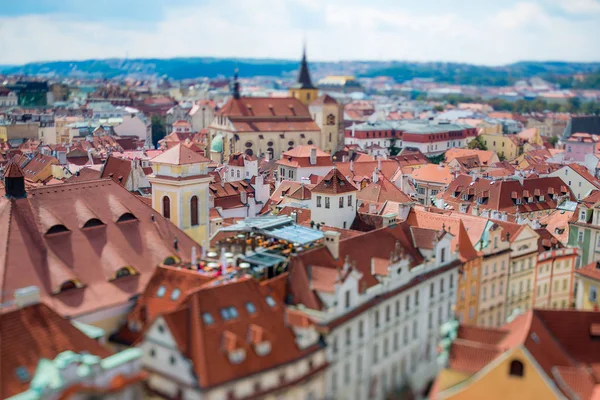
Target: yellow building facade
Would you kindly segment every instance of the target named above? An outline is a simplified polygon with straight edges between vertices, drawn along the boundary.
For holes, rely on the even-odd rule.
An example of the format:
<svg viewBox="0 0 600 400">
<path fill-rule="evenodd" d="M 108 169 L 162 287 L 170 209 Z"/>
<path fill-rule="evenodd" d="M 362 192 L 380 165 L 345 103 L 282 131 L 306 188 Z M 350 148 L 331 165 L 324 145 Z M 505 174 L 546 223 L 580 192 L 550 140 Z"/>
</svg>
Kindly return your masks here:
<svg viewBox="0 0 600 400">
<path fill-rule="evenodd" d="M 511 238 L 511 260 L 508 275 L 506 302 L 506 319 L 517 310 L 523 311 L 528 310 L 533 307 L 538 249 L 537 243 L 539 236 L 529 225 L 524 225 L 515 235 L 515 238 Z"/>
<path fill-rule="evenodd" d="M 475 374 L 471 374 L 447 369 L 441 371 L 436 381 L 438 391 L 432 399 L 440 400 L 444 399 L 461 400 L 484 399 L 488 400 L 527 399 L 535 400 L 540 399 L 560 399 L 565 398 L 524 347 L 518 346 L 506 352 Z M 511 365 L 514 361 L 522 364 L 522 376 L 511 375 Z"/>
<path fill-rule="evenodd" d="M 480 134 L 479 137 L 488 150 L 493 151 L 497 153 L 499 157 L 503 157 L 508 161 L 512 161 L 520 155 L 520 151 L 518 147 L 511 137 L 499 134 Z"/>
<path fill-rule="evenodd" d="M 598 262 L 594 262 L 577 270 L 575 273 L 576 285 L 576 309 L 584 311 L 600 311 L 600 299 L 599 295 L 600 289 L 600 265 Z"/>
<path fill-rule="evenodd" d="M 318 89 L 313 85 L 308 68 L 306 56 L 306 49 L 304 49 L 301 64 L 298 73 L 297 83 L 289 89 L 289 96 L 297 99 L 306 105 L 307 105 L 316 100 L 318 96 Z"/>
<path fill-rule="evenodd" d="M 170 220 L 198 243 L 203 245 L 208 237 L 209 205 L 209 185 L 212 179 L 208 172 L 209 160 L 180 144 L 152 159 L 153 169 L 153 174 L 148 178 L 152 185 L 152 207 Z"/>
</svg>

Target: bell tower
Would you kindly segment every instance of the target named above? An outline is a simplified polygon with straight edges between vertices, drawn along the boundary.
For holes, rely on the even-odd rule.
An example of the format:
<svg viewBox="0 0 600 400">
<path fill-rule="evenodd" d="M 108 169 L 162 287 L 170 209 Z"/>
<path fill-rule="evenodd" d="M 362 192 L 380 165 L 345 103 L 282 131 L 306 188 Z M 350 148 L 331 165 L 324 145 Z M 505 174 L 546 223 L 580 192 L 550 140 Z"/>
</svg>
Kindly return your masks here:
<svg viewBox="0 0 600 400">
<path fill-rule="evenodd" d="M 304 104 L 308 105 L 318 97 L 318 90 L 312 83 L 308 67 L 306 53 L 306 45 L 304 45 L 302 58 L 298 74 L 297 83 L 290 88 L 289 91 L 290 97 L 295 97 Z"/>
</svg>

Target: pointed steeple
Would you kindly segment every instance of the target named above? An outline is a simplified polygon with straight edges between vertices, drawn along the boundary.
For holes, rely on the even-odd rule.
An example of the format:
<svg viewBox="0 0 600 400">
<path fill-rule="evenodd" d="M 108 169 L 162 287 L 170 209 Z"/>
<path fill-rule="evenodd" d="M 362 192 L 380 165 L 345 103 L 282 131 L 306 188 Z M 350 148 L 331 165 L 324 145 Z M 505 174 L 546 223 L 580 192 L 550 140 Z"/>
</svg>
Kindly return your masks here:
<svg viewBox="0 0 600 400">
<path fill-rule="evenodd" d="M 317 89 L 313 85 L 311 79 L 307 63 L 306 50 L 306 45 L 304 42 L 303 50 L 303 54 L 301 63 L 298 75 L 298 78 L 296 88 L 303 89 Z"/>
<path fill-rule="evenodd" d="M 239 85 L 238 76 L 239 70 L 236 68 L 234 72 L 234 76 L 232 86 L 232 94 L 235 100 L 240 98 L 240 89 Z"/>
</svg>

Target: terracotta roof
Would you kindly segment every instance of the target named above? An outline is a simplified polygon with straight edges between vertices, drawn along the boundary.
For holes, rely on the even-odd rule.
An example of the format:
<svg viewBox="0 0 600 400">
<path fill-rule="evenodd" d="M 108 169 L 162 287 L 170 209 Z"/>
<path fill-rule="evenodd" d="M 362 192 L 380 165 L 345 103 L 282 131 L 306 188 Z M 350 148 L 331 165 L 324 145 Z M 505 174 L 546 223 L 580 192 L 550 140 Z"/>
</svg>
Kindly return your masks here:
<svg viewBox="0 0 600 400">
<path fill-rule="evenodd" d="M 414 201 L 403 192 L 387 178 L 382 174 L 378 172 L 378 180 L 376 183 L 372 182 L 360 190 L 357 194 L 358 199 L 371 202 L 383 203 L 387 201 L 391 201 L 399 203 L 410 203 Z"/>
<path fill-rule="evenodd" d="M 333 166 L 330 154 L 321 150 L 314 145 L 300 145 L 302 146 L 297 146 L 292 149 L 282 153 L 281 159 L 277 161 L 277 164 L 295 167 L 307 168 L 312 167 Z M 315 164 L 310 164 L 310 154 L 313 148 L 316 152 L 316 160 Z"/>
<path fill-rule="evenodd" d="M 333 168 L 312 190 L 312 192 L 320 194 L 334 194 L 334 195 L 346 193 L 353 192 L 357 191 L 356 187 L 344 177 L 342 173 L 336 168 Z"/>
<path fill-rule="evenodd" d="M 599 281 L 600 281 L 600 265 L 598 262 L 594 262 L 587 265 L 576 270 L 575 273 L 580 275 L 584 277 Z"/>
<path fill-rule="evenodd" d="M 494 159 L 498 160 L 496 153 L 492 151 L 472 149 L 451 148 L 444 153 L 445 162 L 448 163 L 456 158 L 470 156 L 476 156 L 481 166 L 482 165 L 491 165 Z"/>
<path fill-rule="evenodd" d="M 514 214 L 518 211 L 522 213 L 556 209 L 558 198 L 551 198 L 551 195 L 561 196 L 565 194 L 570 201 L 575 199 L 570 189 L 566 187 L 561 178 L 557 177 L 532 178 L 524 179 L 522 184 L 517 180 L 510 180 L 498 181 L 478 178 L 473 181 L 472 176 L 460 175 L 454 179 L 442 195 L 444 202 L 454 208 L 454 210 L 459 210 L 461 204 L 468 204 L 467 213 L 471 212 L 471 207 L 476 205 L 481 209 L 495 210 Z M 526 198 L 524 192 L 529 192 L 532 197 Z M 521 204 L 516 204 L 519 199 Z M 535 195 L 536 191 L 540 195 Z"/>
<path fill-rule="evenodd" d="M 116 158 L 118 157 L 109 156 L 105 163 L 100 178 L 107 178 L 111 179 L 122 186 L 126 185 L 131 173 L 132 169 L 131 161 L 126 159 Z"/>
<path fill-rule="evenodd" d="M 247 276 L 230 280 L 221 280 L 208 283 L 188 296 L 182 308 L 164 315 L 164 319 L 178 346 L 192 363 L 192 367 L 201 388 L 208 388 L 245 377 L 269 369 L 281 366 L 304 357 L 315 351 L 318 347 L 312 347 L 302 350 L 296 345 L 296 337 L 292 329 L 285 324 L 285 306 L 272 295 L 275 305 L 269 305 L 265 299 L 274 291 L 267 285 L 261 285 L 254 279 Z M 236 350 L 243 350 L 246 356 L 237 364 L 229 360 L 229 353 Z M 227 320 L 223 319 L 221 312 L 224 307 L 234 307 L 237 311 L 237 316 Z M 271 350 L 261 355 L 258 349 L 265 342 L 269 343 Z M 210 325 L 203 318 L 203 314 L 211 314 L 213 321 Z M 249 311 L 247 303 L 253 303 L 254 312 Z"/>
<path fill-rule="evenodd" d="M 324 94 L 320 96 L 309 105 L 314 105 L 333 104 L 338 104 L 338 102 L 332 97 L 327 94 Z"/>
<path fill-rule="evenodd" d="M 437 183 L 445 185 L 449 185 L 452 180 L 452 176 L 451 172 L 449 168 L 434 164 L 428 164 L 415 170 L 412 174 L 412 179 L 419 181 Z"/>
<path fill-rule="evenodd" d="M 391 180 L 400 167 L 397 161 L 393 160 L 387 160 L 373 161 L 370 160 L 362 162 L 356 161 L 351 164 L 350 162 L 335 162 L 336 168 L 342 172 L 344 176 L 352 179 L 357 176 L 366 177 L 370 178 L 372 175 L 374 170 L 377 169 L 386 177 Z"/>
<path fill-rule="evenodd" d="M 19 178 L 24 177 L 24 176 L 23 172 L 19 166 L 16 162 L 9 162 L 5 170 L 4 175 L 5 177 L 14 178 Z"/>
<path fill-rule="evenodd" d="M 16 368 L 23 368 L 29 377 L 33 377 L 39 362 L 42 358 L 53 359 L 62 352 L 70 350 L 76 353 L 86 352 L 104 358 L 112 354 L 95 340 L 90 338 L 45 304 L 39 303 L 22 308 L 5 310 L 0 313 L 0 360 L 0 382 L 0 397 L 5 399 L 28 390 L 31 384 L 30 380 L 20 380 Z"/>
<path fill-rule="evenodd" d="M 209 163 L 210 160 L 188 148 L 180 144 L 179 144 L 151 159 L 152 163 L 157 163 L 177 165 L 181 165 L 199 163 Z"/>
<path fill-rule="evenodd" d="M 217 112 L 217 115 L 231 118 L 240 117 L 265 117 L 269 118 L 276 117 L 290 117 L 288 118 L 301 117 L 309 118 L 311 117 L 307 107 L 297 99 L 291 97 L 287 98 L 265 97 L 243 97 L 238 99 L 232 98 Z"/>
<path fill-rule="evenodd" d="M 277 215 L 291 215 L 292 212 L 295 212 L 297 216 L 297 224 L 306 224 L 310 223 L 311 219 L 311 210 L 309 209 L 300 208 L 288 206 L 282 208 Z"/>
<path fill-rule="evenodd" d="M 246 164 L 244 164 L 245 160 L 250 161 L 257 161 L 257 158 L 254 156 L 250 156 L 244 153 L 238 153 L 240 152 L 230 155 L 227 165 L 234 166 L 242 167 Z"/>
<path fill-rule="evenodd" d="M 5 249 L 0 260 L 0 303 L 10 300 L 13 291 L 19 288 L 34 285 L 40 288 L 42 300 L 64 316 L 77 316 L 110 307 L 125 304 L 134 296 L 142 291 L 156 266 L 172 255 L 189 260 L 192 246 L 197 246 L 195 242 L 175 226 L 122 187 L 110 180 L 96 180 L 29 189 L 26 198 L 18 199 L 0 198 L 0 222 L 5 228 L 0 233 L 0 245 Z M 117 277 L 124 267 L 131 267 L 138 275 Z M 174 238 L 177 238 L 178 248 L 174 248 Z"/>
<path fill-rule="evenodd" d="M 80 182 L 83 181 L 95 180 L 99 179 L 101 175 L 101 171 L 99 170 L 87 167 L 79 169 L 76 173 L 65 180 L 66 183 Z"/>
<path fill-rule="evenodd" d="M 386 227 L 346 239 L 340 240 L 339 245 L 339 256 L 336 260 L 325 246 L 305 251 L 292 258 L 290 262 L 290 291 L 296 304 L 304 304 L 307 308 L 321 309 L 322 304 L 312 288 L 315 284 L 322 288 L 327 283 L 331 283 L 328 277 L 326 281 L 317 283 L 315 276 L 311 274 L 312 267 L 326 268 L 337 276 L 339 270 L 343 269 L 346 257 L 355 264 L 358 271 L 363 274 L 361 281 L 367 288 L 379 283 L 371 271 L 371 259 L 376 255 L 385 255 L 389 257 L 390 253 L 400 249 L 411 260 L 411 266 L 418 265 L 423 261 L 423 257 L 413 243 L 409 224 L 399 224 L 392 227 Z M 325 232 L 331 228 L 323 228 Z M 365 252 L 365 247 L 371 251 Z"/>
</svg>

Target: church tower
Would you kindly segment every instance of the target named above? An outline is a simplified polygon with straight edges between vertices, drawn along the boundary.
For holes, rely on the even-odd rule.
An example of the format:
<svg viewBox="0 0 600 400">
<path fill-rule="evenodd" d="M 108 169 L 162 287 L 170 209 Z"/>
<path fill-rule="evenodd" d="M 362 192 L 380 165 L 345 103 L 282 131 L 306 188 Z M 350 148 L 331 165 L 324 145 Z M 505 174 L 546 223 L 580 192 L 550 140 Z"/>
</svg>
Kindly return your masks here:
<svg viewBox="0 0 600 400">
<path fill-rule="evenodd" d="M 297 83 L 290 88 L 289 91 L 290 97 L 295 97 L 304 104 L 308 105 L 318 97 L 318 90 L 312 83 L 308 67 L 306 56 L 306 46 L 304 46 L 302 59 L 298 75 Z"/>
<path fill-rule="evenodd" d="M 148 177 L 152 185 L 152 207 L 194 239 L 197 243 L 202 244 L 208 237 L 209 203 L 209 185 L 212 179 L 208 172 L 209 160 L 183 145 L 179 144 L 152 159 L 153 174 Z"/>
</svg>

